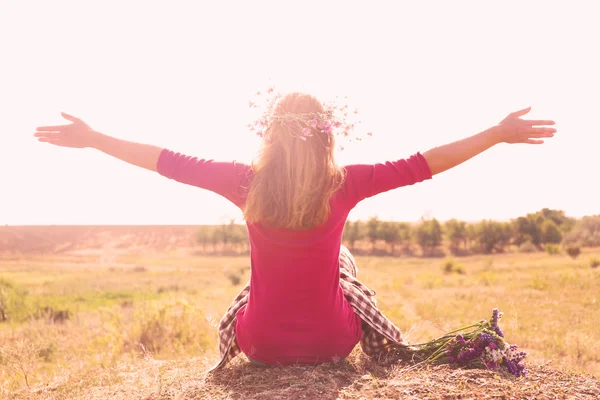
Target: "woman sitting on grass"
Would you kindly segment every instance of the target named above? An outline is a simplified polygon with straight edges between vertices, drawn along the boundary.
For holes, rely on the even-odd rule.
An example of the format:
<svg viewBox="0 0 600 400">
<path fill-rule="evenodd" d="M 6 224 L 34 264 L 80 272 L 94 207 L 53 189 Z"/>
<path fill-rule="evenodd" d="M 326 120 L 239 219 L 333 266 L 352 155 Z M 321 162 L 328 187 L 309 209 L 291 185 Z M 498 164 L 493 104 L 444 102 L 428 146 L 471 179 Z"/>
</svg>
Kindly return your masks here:
<svg viewBox="0 0 600 400">
<path fill-rule="evenodd" d="M 61 114 L 72 123 L 67 125 L 38 127 L 34 135 L 42 142 L 73 148 L 94 148 L 131 164 L 150 170 L 183 183 L 210 190 L 228 199 L 243 211 L 249 234 L 251 262 L 251 277 L 249 283 L 236 298 L 221 321 L 219 329 L 221 360 L 214 368 L 223 366 L 241 351 L 256 365 L 312 364 L 336 361 L 348 356 L 358 342 L 368 356 L 389 356 L 401 348 L 402 340 L 399 329 L 378 311 L 372 292 L 356 279 L 355 261 L 342 243 L 342 232 L 349 212 L 362 200 L 399 187 L 417 183 L 458 165 L 499 143 L 541 144 L 544 138 L 552 137 L 556 130 L 545 126 L 555 124 L 547 120 L 522 120 L 529 108 L 511 114 L 497 125 L 468 138 L 399 160 L 382 163 L 339 166 L 334 159 L 334 130 L 342 124 L 332 119 L 332 113 L 315 98 L 307 94 L 291 93 L 282 98 L 263 121 L 265 128 L 259 158 L 251 165 L 194 158 L 159 147 L 117 139 L 95 131 L 83 121 L 67 114 Z"/>
</svg>

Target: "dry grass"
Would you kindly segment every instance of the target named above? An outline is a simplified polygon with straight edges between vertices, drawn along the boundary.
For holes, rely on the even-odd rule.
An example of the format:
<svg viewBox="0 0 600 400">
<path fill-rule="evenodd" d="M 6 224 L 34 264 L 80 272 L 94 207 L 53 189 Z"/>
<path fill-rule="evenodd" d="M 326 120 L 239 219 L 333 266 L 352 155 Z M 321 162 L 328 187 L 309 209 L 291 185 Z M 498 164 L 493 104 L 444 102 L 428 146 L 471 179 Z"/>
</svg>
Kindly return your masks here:
<svg viewBox="0 0 600 400">
<path fill-rule="evenodd" d="M 234 361 L 232 365 L 212 375 L 204 374 L 209 364 L 206 358 L 192 358 L 180 361 L 158 361 L 148 357 L 131 364 L 123 363 L 114 368 L 101 368 L 85 375 L 69 375 L 49 384 L 30 390 L 14 393 L 10 398 L 31 400 L 54 399 L 92 400 L 97 399 L 137 399 L 154 400 L 165 399 L 194 400 L 242 399 L 246 400 L 283 399 L 446 399 L 600 399 L 600 382 L 591 376 L 561 372 L 545 366 L 532 366 L 527 377 L 519 378 L 490 371 L 453 369 L 446 366 L 435 366 L 409 370 L 404 365 L 382 366 L 364 357 L 356 349 L 347 359 L 334 364 L 314 366 L 294 366 L 282 368 L 263 368 L 254 366 L 242 360 Z"/>
<path fill-rule="evenodd" d="M 600 323 L 600 268 L 591 268 L 590 260 L 600 257 L 600 250 L 585 249 L 577 259 L 543 253 L 458 258 L 462 273 L 445 273 L 443 259 L 375 257 L 358 257 L 360 279 L 376 291 L 380 307 L 404 332 L 408 342 L 426 341 L 448 330 L 487 317 L 496 306 L 506 313 L 502 324 L 508 340 L 529 352 L 530 375 L 522 380 L 486 371 L 453 370 L 443 367 L 407 372 L 400 366 L 381 366 L 363 357 L 357 348 L 347 360 L 331 365 L 260 369 L 241 359 L 214 376 L 206 377 L 203 372 L 217 360 L 217 321 L 249 276 L 248 257 L 215 257 L 193 256 L 193 250 L 153 251 L 124 246 L 87 250 L 75 241 L 71 252 L 8 255 L 0 259 L 4 301 L 8 306 L 9 321 L 0 324 L 0 397 L 20 399 L 135 398 L 225 399 L 302 398 L 312 399 L 426 398 L 599 398 L 600 354 L 598 327 Z M 122 243 L 133 240 L 125 227 L 113 232 L 113 240 Z M 163 227 L 159 234 L 146 227 L 156 242 L 167 243 L 160 236 L 175 232 Z M 64 311 L 67 319 L 50 318 Z M 38 313 L 51 307 L 52 313 Z M 173 241 L 184 244 L 184 237 Z"/>
</svg>

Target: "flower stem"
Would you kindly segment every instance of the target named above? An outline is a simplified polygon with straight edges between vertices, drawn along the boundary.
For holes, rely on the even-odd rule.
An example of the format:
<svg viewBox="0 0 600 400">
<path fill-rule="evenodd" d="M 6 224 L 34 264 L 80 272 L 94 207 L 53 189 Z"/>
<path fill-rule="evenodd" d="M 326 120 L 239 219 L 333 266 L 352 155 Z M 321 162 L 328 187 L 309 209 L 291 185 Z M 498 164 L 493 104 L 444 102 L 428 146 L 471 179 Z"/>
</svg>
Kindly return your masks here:
<svg viewBox="0 0 600 400">
<path fill-rule="evenodd" d="M 460 328 L 447 333 L 443 336 L 425 343 L 411 344 L 411 346 L 423 346 L 432 345 L 440 341 L 453 337 L 452 335 L 455 333 L 469 329 L 475 327 L 481 327 L 481 323 L 476 323 L 471 325 Z M 474 331 L 475 332 L 478 330 Z"/>
</svg>

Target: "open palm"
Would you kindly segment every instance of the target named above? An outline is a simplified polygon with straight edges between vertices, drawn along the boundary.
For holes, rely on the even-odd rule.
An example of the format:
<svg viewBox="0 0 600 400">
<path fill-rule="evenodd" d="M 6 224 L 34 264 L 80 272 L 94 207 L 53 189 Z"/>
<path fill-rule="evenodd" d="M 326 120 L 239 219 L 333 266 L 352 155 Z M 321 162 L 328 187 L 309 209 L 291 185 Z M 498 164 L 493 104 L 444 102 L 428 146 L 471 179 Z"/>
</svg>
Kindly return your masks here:
<svg viewBox="0 0 600 400">
<path fill-rule="evenodd" d="M 92 128 L 80 119 L 63 112 L 61 115 L 67 120 L 73 122 L 67 125 L 47 126 L 37 127 L 34 136 L 38 138 L 38 141 L 64 147 L 79 148 L 84 148 L 89 146 L 94 132 Z"/>
<path fill-rule="evenodd" d="M 519 118 L 530 112 L 531 106 L 524 109 L 511 113 L 498 124 L 501 131 L 502 141 L 508 143 L 514 144 L 515 143 L 538 144 L 544 143 L 543 139 L 553 137 L 557 129 L 546 126 L 556 124 L 551 120 L 526 120 Z"/>
</svg>

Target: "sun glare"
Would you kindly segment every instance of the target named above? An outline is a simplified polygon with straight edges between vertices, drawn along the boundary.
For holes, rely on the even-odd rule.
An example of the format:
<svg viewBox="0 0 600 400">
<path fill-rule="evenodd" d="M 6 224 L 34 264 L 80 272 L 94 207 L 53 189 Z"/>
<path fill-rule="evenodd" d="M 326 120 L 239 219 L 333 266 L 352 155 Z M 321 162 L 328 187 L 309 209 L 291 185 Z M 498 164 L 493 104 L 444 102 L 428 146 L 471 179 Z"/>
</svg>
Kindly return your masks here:
<svg viewBox="0 0 600 400">
<path fill-rule="evenodd" d="M 386 219 L 415 220 L 427 212 L 440 219 L 510 218 L 545 207 L 562 209 L 574 217 L 597 212 L 592 175 L 597 137 L 593 116 L 600 105 L 599 59 L 594 54 L 600 32 L 592 7 L 554 2 L 507 2 L 500 6 L 471 2 L 458 5 L 384 2 L 376 5 L 356 2 L 307 3 L 293 10 L 277 2 L 240 3 L 233 14 L 226 3 L 183 2 L 168 6 L 138 2 L 90 4 L 78 2 L 36 3 L 14 2 L 3 4 L 0 19 L 2 65 L 0 126 L 9 142 L 0 148 L 2 187 L 0 224 L 183 224 L 216 223 L 229 216 L 241 217 L 235 207 L 212 193 L 181 185 L 128 166 L 91 150 L 77 151 L 47 146 L 30 138 L 35 126 L 61 123 L 61 110 L 82 118 L 100 131 L 125 139 L 154 144 L 204 158 L 251 161 L 260 140 L 245 129 L 249 116 L 247 104 L 253 93 L 274 84 L 279 90 L 304 90 L 326 100 L 347 95 L 352 105 L 361 110 L 362 128 L 375 134 L 362 142 L 346 144 L 338 159 L 344 164 L 395 160 L 477 132 L 495 124 L 509 112 L 532 105 L 531 117 L 557 120 L 558 136 L 541 147 L 499 147 L 410 191 L 403 189 L 365 201 L 350 214 L 353 219 L 377 215 Z"/>
</svg>

